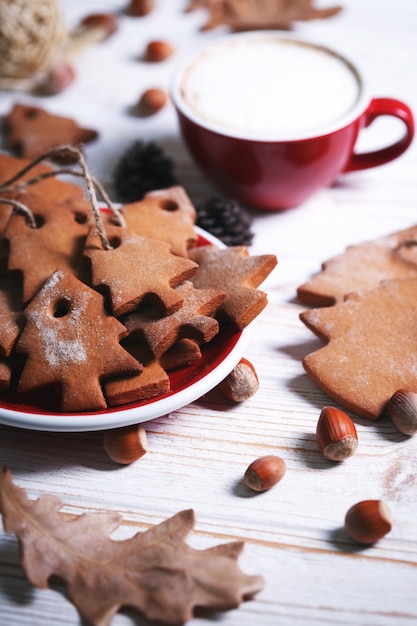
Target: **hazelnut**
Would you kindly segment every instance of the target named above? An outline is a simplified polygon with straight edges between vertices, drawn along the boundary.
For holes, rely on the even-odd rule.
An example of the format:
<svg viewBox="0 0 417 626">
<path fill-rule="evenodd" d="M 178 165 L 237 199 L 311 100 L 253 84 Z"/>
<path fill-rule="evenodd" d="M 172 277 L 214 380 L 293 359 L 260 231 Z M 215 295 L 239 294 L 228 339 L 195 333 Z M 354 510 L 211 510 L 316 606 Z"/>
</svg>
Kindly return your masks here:
<svg viewBox="0 0 417 626">
<path fill-rule="evenodd" d="M 163 89 L 155 88 L 145 90 L 135 108 L 136 112 L 141 116 L 145 117 L 150 116 L 154 114 L 163 108 L 166 104 L 168 99 L 167 94 Z"/>
<path fill-rule="evenodd" d="M 81 29 L 86 30 L 93 30 L 91 29 L 100 30 L 103 32 L 103 39 L 110 37 L 113 33 L 117 31 L 118 27 L 118 21 L 116 16 L 110 13 L 96 13 L 85 16 L 80 23 Z"/>
<path fill-rule="evenodd" d="M 379 500 L 365 500 L 354 505 L 347 511 L 345 518 L 345 529 L 352 538 L 359 543 L 364 544 L 371 544 L 377 541 L 387 534 L 392 529 L 392 516 L 387 504 Z"/>
<path fill-rule="evenodd" d="M 137 460 L 145 454 L 147 450 L 147 438 L 145 428 L 141 425 L 134 425 L 112 430 L 106 431 L 104 438 L 104 449 L 110 459 L 119 464 L 130 464 Z"/>
<path fill-rule="evenodd" d="M 160 40 L 156 40 L 148 42 L 145 52 L 145 60 L 152 62 L 160 62 L 165 60 L 172 56 L 174 52 L 174 48 L 168 43 L 164 41 Z"/>
<path fill-rule="evenodd" d="M 244 484 L 254 491 L 259 492 L 268 490 L 282 480 L 286 472 L 286 462 L 280 457 L 272 455 L 266 455 L 254 460 L 248 467 L 244 475 Z"/>
<path fill-rule="evenodd" d="M 255 394 L 259 387 L 259 382 L 257 374 L 253 365 L 249 360 L 242 358 L 232 371 L 218 386 L 219 391 L 226 397 L 236 403 L 243 402 Z"/>
<path fill-rule="evenodd" d="M 393 395 L 388 402 L 386 408 L 386 412 L 398 430 L 402 433 L 408 435 L 414 435 L 417 431 L 417 393 L 409 390 L 399 389 Z"/>
<path fill-rule="evenodd" d="M 131 0 L 127 8 L 127 13 L 132 16 L 137 17 L 144 16 L 151 12 L 154 8 L 155 4 L 155 0 Z"/>
<path fill-rule="evenodd" d="M 323 455 L 327 460 L 336 461 L 341 461 L 353 455 L 357 449 L 358 441 L 356 428 L 350 417 L 342 411 L 333 407 L 324 407 L 321 412 L 316 429 L 316 436 L 321 451 Z"/>
<path fill-rule="evenodd" d="M 76 74 L 72 66 L 67 63 L 59 63 L 52 68 L 41 85 L 41 91 L 43 95 L 56 95 L 64 91 L 75 79 Z"/>
</svg>

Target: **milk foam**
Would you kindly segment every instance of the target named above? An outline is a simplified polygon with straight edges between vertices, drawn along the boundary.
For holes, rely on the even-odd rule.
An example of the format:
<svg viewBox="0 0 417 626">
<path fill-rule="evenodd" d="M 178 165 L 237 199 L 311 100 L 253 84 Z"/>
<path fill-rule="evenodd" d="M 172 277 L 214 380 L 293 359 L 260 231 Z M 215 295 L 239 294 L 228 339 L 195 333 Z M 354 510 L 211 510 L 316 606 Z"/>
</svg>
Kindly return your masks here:
<svg viewBox="0 0 417 626">
<path fill-rule="evenodd" d="M 360 90 L 359 78 L 347 62 L 322 48 L 271 35 L 255 38 L 249 38 L 220 44 L 209 51 L 204 52 L 187 68 L 181 86 L 181 92 L 185 101 L 195 114 L 212 124 L 249 136 L 284 136 L 313 132 L 336 122 L 352 110 L 359 98 Z"/>
</svg>

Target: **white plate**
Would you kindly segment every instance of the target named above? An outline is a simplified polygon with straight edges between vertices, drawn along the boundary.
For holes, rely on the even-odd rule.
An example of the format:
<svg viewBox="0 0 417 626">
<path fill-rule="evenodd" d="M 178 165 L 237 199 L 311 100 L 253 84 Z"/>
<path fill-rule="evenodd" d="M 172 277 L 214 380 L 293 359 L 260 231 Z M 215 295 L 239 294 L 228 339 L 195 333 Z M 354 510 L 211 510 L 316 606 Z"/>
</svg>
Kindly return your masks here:
<svg viewBox="0 0 417 626">
<path fill-rule="evenodd" d="M 34 430 L 62 432 L 78 432 L 110 429 L 147 421 L 162 416 L 179 409 L 196 400 L 211 390 L 227 376 L 244 355 L 252 337 L 253 323 L 240 332 L 223 328 L 213 340 L 202 347 L 202 356 L 196 364 L 171 372 L 170 377 L 172 390 L 164 395 L 148 401 L 116 407 L 99 412 L 63 413 L 46 409 L 48 398 L 39 394 L 40 401 L 32 404 L 22 404 L 18 393 L 8 397 L 6 392 L 0 398 L 0 423 L 11 426 Z M 202 229 L 196 228 L 201 244 L 208 243 L 224 248 L 224 244 Z"/>
</svg>

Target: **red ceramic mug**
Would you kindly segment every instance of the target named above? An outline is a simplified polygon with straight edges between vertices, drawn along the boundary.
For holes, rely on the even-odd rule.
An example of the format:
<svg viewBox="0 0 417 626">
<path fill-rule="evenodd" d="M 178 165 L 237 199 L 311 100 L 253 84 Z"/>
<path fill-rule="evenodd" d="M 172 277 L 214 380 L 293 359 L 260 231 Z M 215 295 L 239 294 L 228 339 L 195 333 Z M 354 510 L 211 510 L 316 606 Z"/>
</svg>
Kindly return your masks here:
<svg viewBox="0 0 417 626">
<path fill-rule="evenodd" d="M 370 98 L 362 75 L 352 62 L 331 49 L 277 32 L 270 31 L 234 34 L 213 43 L 182 63 L 175 75 L 171 94 L 177 113 L 182 137 L 192 156 L 211 181 L 226 195 L 252 207 L 268 210 L 281 210 L 299 205 L 320 189 L 331 185 L 341 173 L 378 166 L 398 158 L 411 144 L 414 133 L 414 122 L 411 110 L 405 103 L 393 98 Z M 356 153 L 355 145 L 360 132 L 380 116 L 393 116 L 403 121 L 404 131 L 401 137 L 388 146 L 364 153 Z"/>
</svg>

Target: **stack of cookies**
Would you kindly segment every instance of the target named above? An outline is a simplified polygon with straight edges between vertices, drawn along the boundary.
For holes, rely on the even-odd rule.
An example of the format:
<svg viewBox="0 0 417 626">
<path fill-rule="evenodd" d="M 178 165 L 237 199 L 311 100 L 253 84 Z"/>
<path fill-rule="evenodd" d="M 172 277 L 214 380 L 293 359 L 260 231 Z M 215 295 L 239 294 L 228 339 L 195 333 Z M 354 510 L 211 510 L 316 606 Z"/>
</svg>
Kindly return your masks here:
<svg viewBox="0 0 417 626">
<path fill-rule="evenodd" d="M 27 161 L 2 154 L 0 158 L 0 257 L 1 269 L 0 292 L 0 388 L 4 398 L 17 396 L 23 405 L 34 393 L 50 397 L 61 412 L 101 411 L 107 408 L 143 401 L 170 393 L 170 372 L 180 370 L 201 359 L 204 348 L 227 327 L 239 332 L 257 316 L 267 303 L 266 294 L 257 288 L 277 264 L 275 255 L 250 256 L 247 247 L 218 248 L 200 239 L 195 227 L 196 211 L 181 186 L 152 192 L 141 201 L 126 205 L 115 211 L 101 211 L 99 225 L 92 209 L 91 197 L 87 199 L 81 186 L 58 179 L 51 165 L 40 163 L 25 171 Z"/>
</svg>

